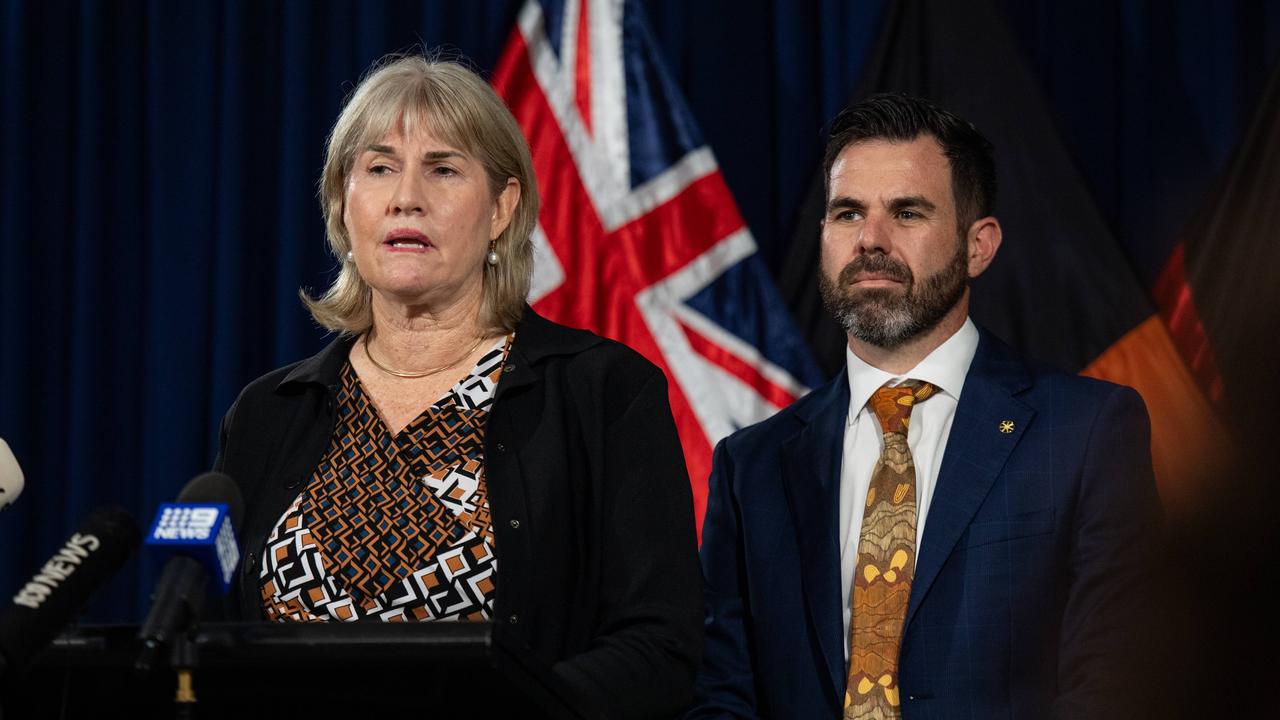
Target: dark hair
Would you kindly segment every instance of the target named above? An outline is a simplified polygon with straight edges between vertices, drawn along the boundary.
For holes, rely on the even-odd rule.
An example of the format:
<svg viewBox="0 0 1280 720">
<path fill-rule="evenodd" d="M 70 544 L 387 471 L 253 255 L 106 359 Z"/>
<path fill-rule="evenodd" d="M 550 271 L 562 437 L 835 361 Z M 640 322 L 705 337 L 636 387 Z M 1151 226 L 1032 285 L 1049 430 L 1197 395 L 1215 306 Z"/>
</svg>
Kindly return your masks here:
<svg viewBox="0 0 1280 720">
<path fill-rule="evenodd" d="M 876 94 L 843 110 L 832 121 L 823 159 L 824 192 L 830 193 L 830 171 L 837 157 L 849 145 L 866 140 L 879 139 L 908 142 L 924 135 L 933 136 L 939 143 L 950 164 L 952 187 L 960 233 L 965 233 L 975 220 L 993 214 L 997 187 L 993 146 L 971 123 L 921 98 L 900 94 Z"/>
</svg>

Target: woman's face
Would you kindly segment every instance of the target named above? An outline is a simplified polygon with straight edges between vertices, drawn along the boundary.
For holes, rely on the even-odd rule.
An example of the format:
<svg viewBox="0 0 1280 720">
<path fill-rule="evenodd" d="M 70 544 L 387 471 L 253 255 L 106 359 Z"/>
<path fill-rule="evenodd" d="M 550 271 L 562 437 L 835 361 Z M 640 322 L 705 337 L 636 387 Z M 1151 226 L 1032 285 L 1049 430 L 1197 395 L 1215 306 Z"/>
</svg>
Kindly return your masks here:
<svg viewBox="0 0 1280 720">
<path fill-rule="evenodd" d="M 490 244 L 507 227 L 519 197 L 519 183 L 512 177 L 496 198 L 492 193 L 485 169 L 477 158 L 438 139 L 428 127 L 407 138 L 399 127 L 359 152 L 346 186 L 343 218 L 358 270 L 380 300 L 398 304 L 442 308 L 462 303 L 481 302 L 483 266 Z"/>
</svg>

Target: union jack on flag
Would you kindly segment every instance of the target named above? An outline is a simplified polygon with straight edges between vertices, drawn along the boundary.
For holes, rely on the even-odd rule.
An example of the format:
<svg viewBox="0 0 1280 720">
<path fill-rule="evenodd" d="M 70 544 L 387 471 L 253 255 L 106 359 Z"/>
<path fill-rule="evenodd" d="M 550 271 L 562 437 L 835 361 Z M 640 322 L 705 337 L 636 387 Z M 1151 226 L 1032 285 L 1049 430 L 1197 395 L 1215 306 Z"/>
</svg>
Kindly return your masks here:
<svg viewBox="0 0 1280 720">
<path fill-rule="evenodd" d="M 807 347 L 796 331 L 717 166 L 675 84 L 661 62 L 641 4 L 622 0 L 527 1 L 492 79 L 528 138 L 543 202 L 535 238 L 535 269 L 530 301 L 539 313 L 570 326 L 587 328 L 635 348 L 667 373 L 672 409 L 689 468 L 700 533 L 713 445 L 737 428 L 761 420 L 794 401 L 821 378 Z"/>
</svg>

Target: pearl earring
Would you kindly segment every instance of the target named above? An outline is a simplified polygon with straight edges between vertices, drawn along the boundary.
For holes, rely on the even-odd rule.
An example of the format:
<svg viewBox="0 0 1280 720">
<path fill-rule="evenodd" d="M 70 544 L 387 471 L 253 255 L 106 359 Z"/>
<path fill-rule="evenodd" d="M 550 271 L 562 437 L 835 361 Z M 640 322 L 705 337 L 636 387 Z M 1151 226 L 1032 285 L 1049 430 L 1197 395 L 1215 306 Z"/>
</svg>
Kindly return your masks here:
<svg viewBox="0 0 1280 720">
<path fill-rule="evenodd" d="M 495 250 L 496 246 L 496 241 L 491 241 L 489 251 L 486 258 L 488 265 L 495 266 L 499 263 L 499 257 Z"/>
<path fill-rule="evenodd" d="M 354 258 L 354 254 L 352 250 L 348 250 L 346 253 L 346 262 L 353 262 Z"/>
</svg>

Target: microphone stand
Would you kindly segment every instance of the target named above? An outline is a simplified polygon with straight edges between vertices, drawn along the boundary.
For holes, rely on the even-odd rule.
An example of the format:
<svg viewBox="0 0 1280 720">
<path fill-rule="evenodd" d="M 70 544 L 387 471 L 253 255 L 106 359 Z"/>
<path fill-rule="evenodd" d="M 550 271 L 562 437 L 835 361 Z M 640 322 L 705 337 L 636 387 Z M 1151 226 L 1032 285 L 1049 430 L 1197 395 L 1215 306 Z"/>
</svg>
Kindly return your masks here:
<svg viewBox="0 0 1280 720">
<path fill-rule="evenodd" d="M 196 716 L 196 708 L 197 700 L 194 687 L 194 673 L 198 665 L 198 650 L 189 633 L 184 631 L 176 634 L 172 644 L 170 659 L 170 667 L 174 670 L 176 681 L 174 716 L 177 720 L 193 720 Z"/>
</svg>

